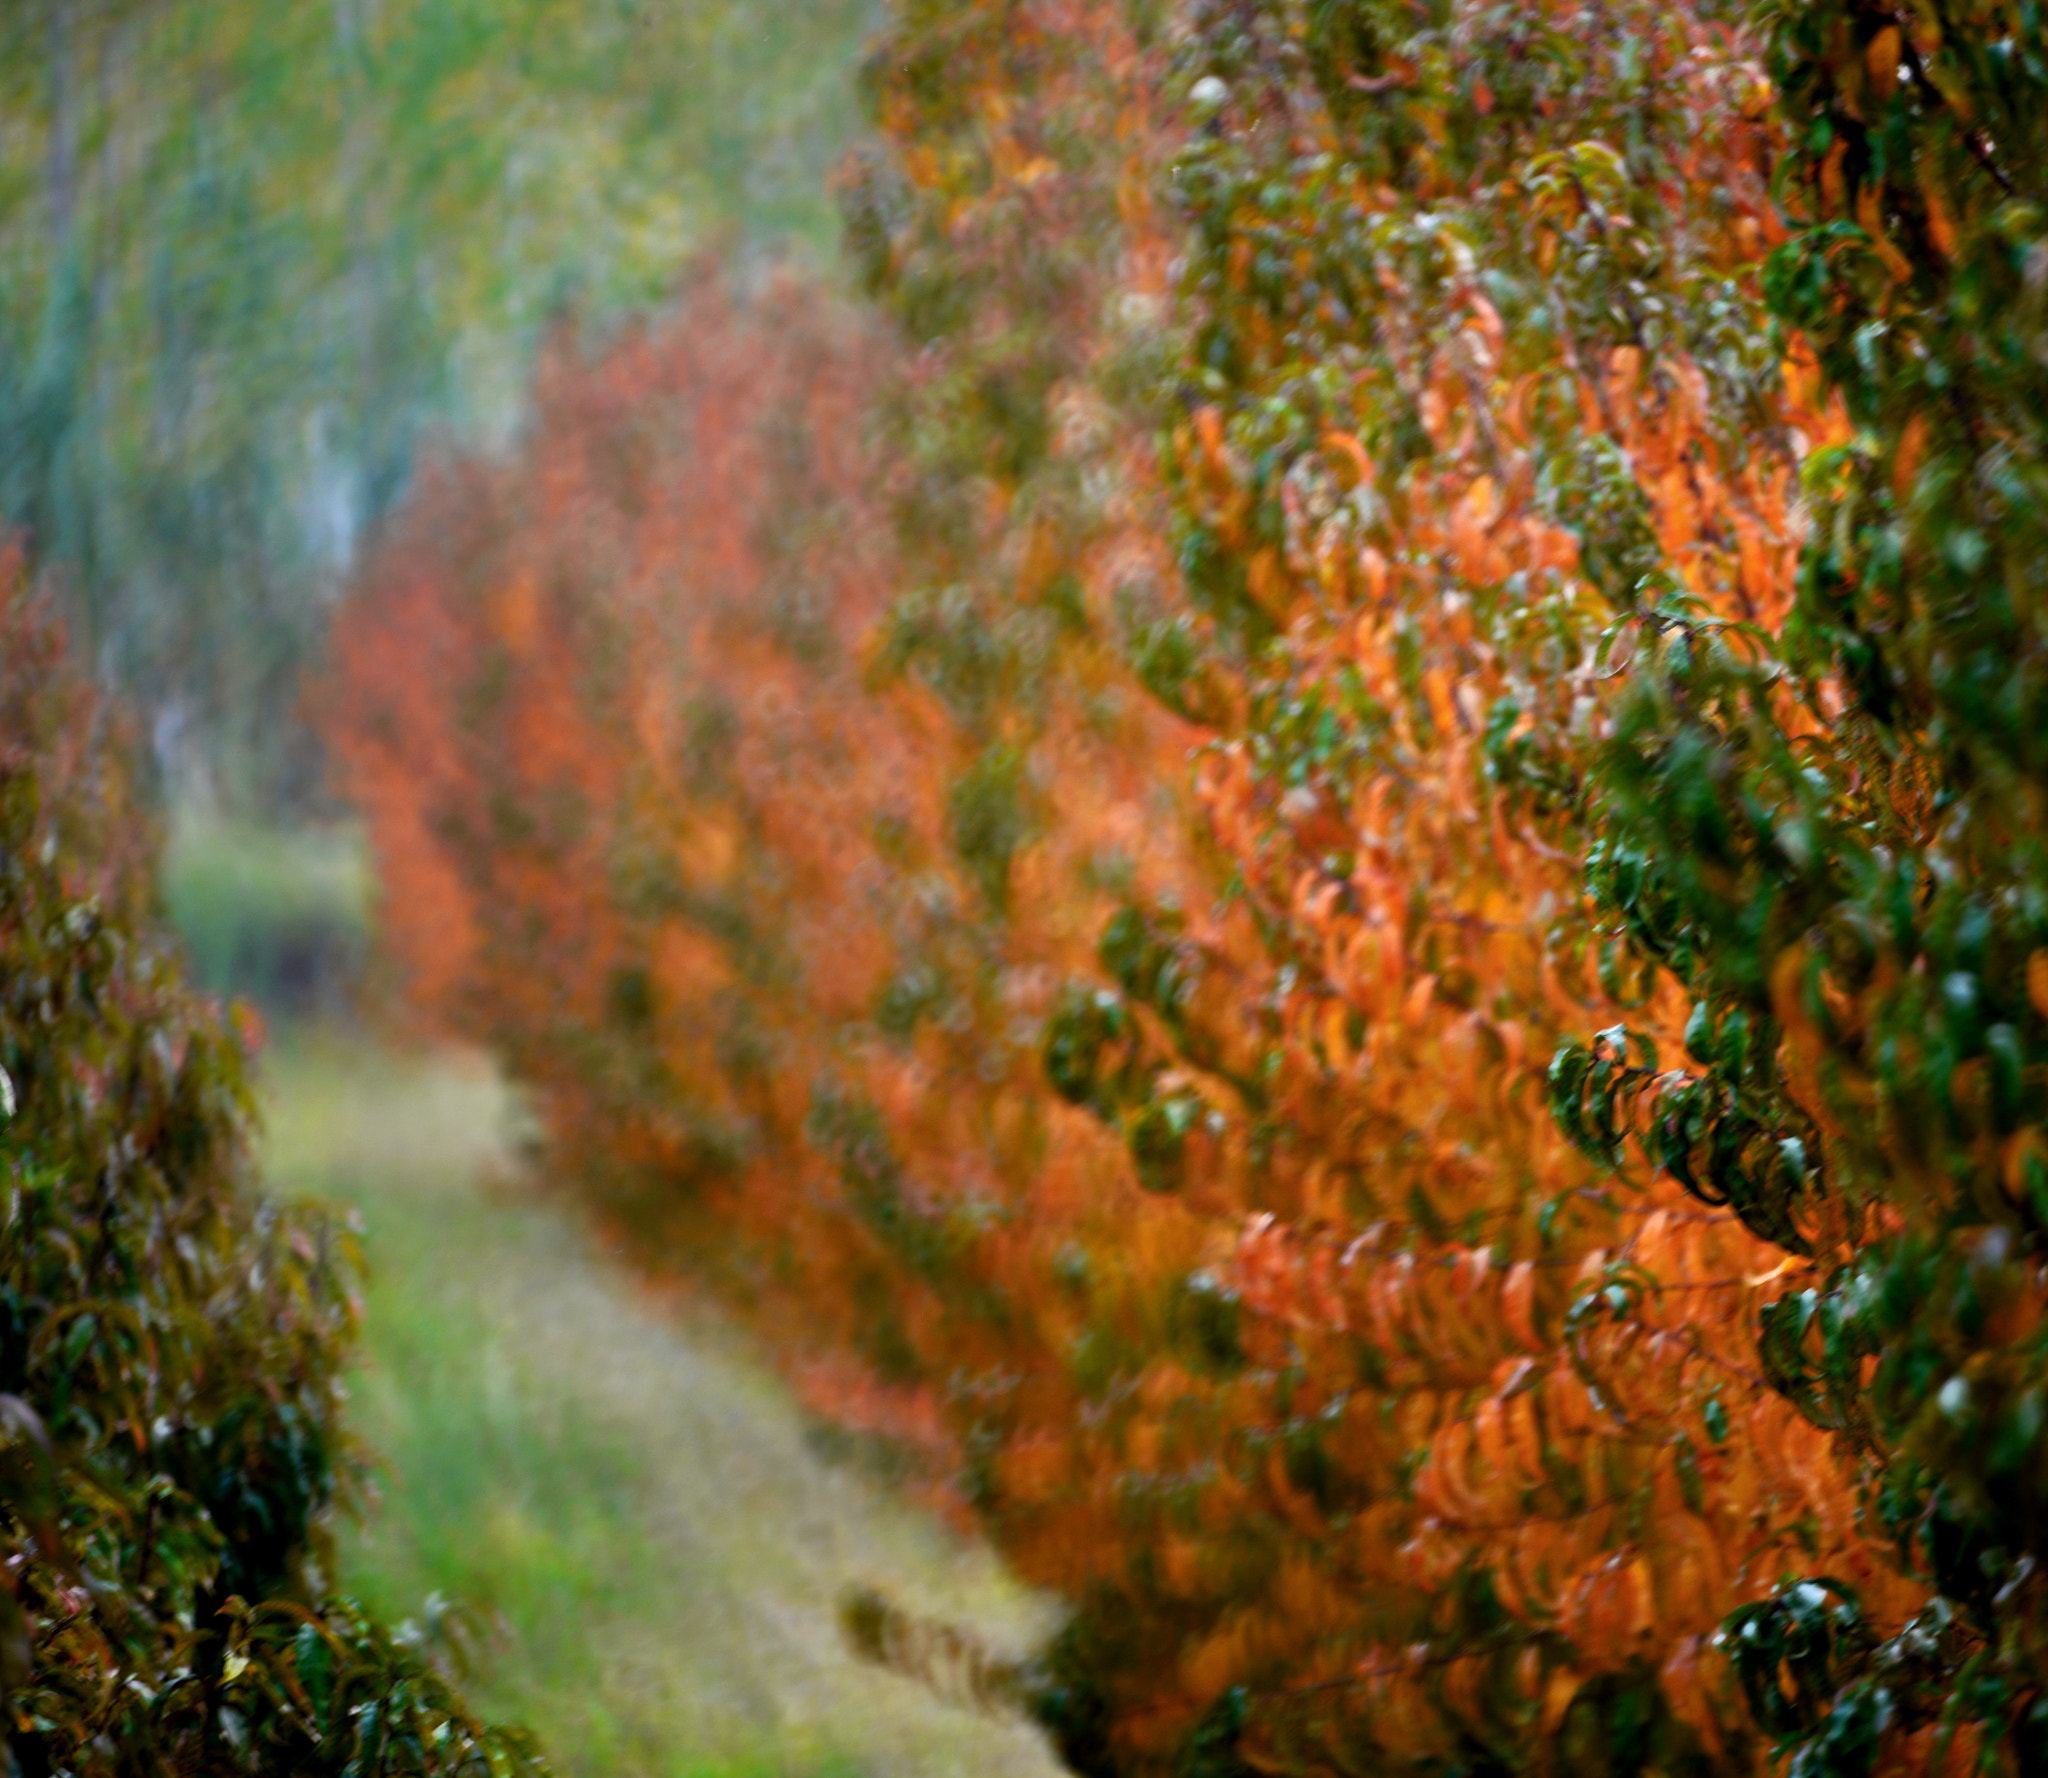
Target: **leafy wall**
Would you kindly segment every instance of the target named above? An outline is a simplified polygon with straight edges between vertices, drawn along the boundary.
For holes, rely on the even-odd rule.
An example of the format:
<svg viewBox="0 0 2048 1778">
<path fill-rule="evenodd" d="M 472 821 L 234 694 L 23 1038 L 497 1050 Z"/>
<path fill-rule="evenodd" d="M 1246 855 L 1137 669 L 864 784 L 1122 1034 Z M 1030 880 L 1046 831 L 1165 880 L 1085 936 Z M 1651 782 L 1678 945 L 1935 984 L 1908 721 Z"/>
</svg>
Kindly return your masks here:
<svg viewBox="0 0 2048 1778">
<path fill-rule="evenodd" d="M 729 1292 L 829 1411 L 916 1442 L 1027 1575 L 1073 1601 L 1069 1630 L 1032 1668 L 1000 1671 L 874 1600 L 853 1621 L 875 1650 L 1035 1709 L 1077 1771 L 1760 1771 L 2036 1770 L 2048 1721 L 2041 1639 L 2043 1045 L 2048 1045 L 2035 682 L 2038 24 L 2027 8 L 1875 8 L 995 0 L 899 9 L 869 66 L 878 142 L 842 179 L 851 253 L 878 321 L 792 286 L 764 330 L 709 292 L 674 326 L 559 372 L 523 457 L 452 477 L 372 567 L 348 620 L 330 720 L 379 839 L 397 944 L 432 1015 L 500 1047 L 543 1095 L 564 1183 L 604 1205 L 648 1259 Z"/>
<path fill-rule="evenodd" d="M 10 1774 L 507 1773 L 541 1770 L 519 1739 L 470 1719 L 434 1659 L 332 1592 L 323 1529 L 357 1462 L 340 1427 L 340 1369 L 357 1317 L 351 1238 L 314 1212 L 264 1201 L 251 1190 L 244 1145 L 251 1112 L 240 1034 L 189 989 L 152 909 L 150 821 L 131 797 L 121 762 L 125 738 L 72 672 L 61 637 L 12 557 L 0 572 L 0 1345 L 0 1733 Z"/>
</svg>

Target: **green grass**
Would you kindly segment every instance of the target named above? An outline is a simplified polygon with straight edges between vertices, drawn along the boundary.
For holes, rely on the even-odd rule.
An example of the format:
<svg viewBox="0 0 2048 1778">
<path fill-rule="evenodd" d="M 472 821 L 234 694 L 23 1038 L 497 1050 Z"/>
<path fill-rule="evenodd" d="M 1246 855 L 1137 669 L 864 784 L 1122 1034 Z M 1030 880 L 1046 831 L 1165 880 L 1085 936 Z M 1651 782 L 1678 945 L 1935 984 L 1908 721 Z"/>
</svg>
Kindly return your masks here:
<svg viewBox="0 0 2048 1778">
<path fill-rule="evenodd" d="M 878 1583 L 908 1605 L 976 1628 L 998 1646 L 1022 1647 L 1046 1628 L 1045 1612 L 992 1559 L 851 1469 L 825 1463 L 785 1391 L 728 1337 L 677 1328 L 589 1249 L 572 1221 L 517 1191 L 504 1157 L 512 1103 L 483 1066 L 458 1060 L 405 1058 L 335 1041 L 286 1044 L 265 1063 L 272 1182 L 357 1206 L 372 1267 L 365 1360 L 353 1386 L 356 1423 L 386 1461 L 379 1503 L 342 1541 L 343 1584 L 392 1617 L 415 1616 L 434 1593 L 472 1603 L 495 1622 L 473 1691 L 482 1708 L 535 1729 L 567 1774 L 663 1775 L 1050 1774 L 1054 1763 L 1033 1733 L 954 1709 L 907 1681 L 853 1662 L 836 1632 L 834 1602 L 848 1583 Z"/>
</svg>

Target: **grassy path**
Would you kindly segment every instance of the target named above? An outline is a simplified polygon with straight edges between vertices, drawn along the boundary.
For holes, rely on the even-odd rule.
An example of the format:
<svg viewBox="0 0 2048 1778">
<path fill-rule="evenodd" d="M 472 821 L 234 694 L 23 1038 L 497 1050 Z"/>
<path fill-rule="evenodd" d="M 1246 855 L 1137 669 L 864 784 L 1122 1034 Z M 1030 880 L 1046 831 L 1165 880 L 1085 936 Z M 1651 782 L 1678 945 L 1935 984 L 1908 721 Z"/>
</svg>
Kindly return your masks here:
<svg viewBox="0 0 2048 1778">
<path fill-rule="evenodd" d="M 382 1503 L 344 1542 L 343 1582 L 395 1618 L 412 1614 L 435 1591 L 480 1605 L 504 1625 L 473 1691 L 481 1707 L 536 1729 L 564 1773 L 620 1775 L 850 1774 L 1043 1778 L 1057 1768 L 1032 1732 L 953 1709 L 906 1680 L 855 1664 L 840 1644 L 832 1607 L 847 1582 L 877 1582 L 907 1604 L 977 1628 L 996 1646 L 1024 1646 L 1046 1619 L 991 1558 L 807 1445 L 801 1416 L 771 1376 L 720 1342 L 687 1335 L 637 1300 L 562 1215 L 497 1186 L 510 1105 L 490 1074 L 474 1066 L 317 1046 L 281 1048 L 266 1065 L 268 1173 L 277 1186 L 357 1205 L 373 1270 L 364 1368 L 354 1387 L 358 1427 L 386 1460 Z"/>
</svg>

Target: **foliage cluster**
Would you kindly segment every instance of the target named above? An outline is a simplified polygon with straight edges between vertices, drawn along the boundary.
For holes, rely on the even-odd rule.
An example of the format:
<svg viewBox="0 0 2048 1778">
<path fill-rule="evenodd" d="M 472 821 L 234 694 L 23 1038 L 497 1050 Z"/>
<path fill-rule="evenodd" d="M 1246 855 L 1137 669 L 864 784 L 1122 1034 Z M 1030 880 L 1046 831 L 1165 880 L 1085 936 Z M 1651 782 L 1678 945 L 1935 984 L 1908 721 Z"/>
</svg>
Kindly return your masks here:
<svg viewBox="0 0 2048 1778">
<path fill-rule="evenodd" d="M 29 1778 L 48 1773 L 508 1773 L 541 1770 L 517 1740 L 471 1719 L 417 1635 L 402 1638 L 325 1588 L 322 1525 L 352 1463 L 340 1430 L 338 1366 L 357 1319 L 349 1238 L 314 1214 L 253 1199 L 241 1164 L 250 1106 L 238 1039 L 214 1006 L 188 992 L 151 908 L 149 822 L 130 798 L 103 710 L 69 673 L 59 632 L 26 592 L 18 558 L 0 581 L 0 1292 L 0 1725 L 7 1771 Z"/>
<path fill-rule="evenodd" d="M 2039 1770 L 2048 1753 L 2042 1557 L 2048 941 L 2039 795 L 2042 234 L 2040 21 L 2027 5 L 1398 4 L 1391 0 L 986 0 L 900 6 L 869 70 L 881 146 L 846 176 L 849 247 L 892 333 L 829 316 L 792 425 L 787 315 L 747 338 L 721 302 L 559 379 L 523 459 L 446 482 L 366 576 L 330 719 L 368 811 L 422 1004 L 501 1049 L 540 1090 L 565 1177 L 605 1202 L 650 1261 L 716 1279 L 836 1413 L 923 1443 L 1025 1573 L 1073 1601 L 1070 1629 L 1034 1668 L 1001 1669 L 865 1600 L 853 1623 L 878 1653 L 1036 1709 L 1077 1771 L 1758 1771 Z"/>
</svg>

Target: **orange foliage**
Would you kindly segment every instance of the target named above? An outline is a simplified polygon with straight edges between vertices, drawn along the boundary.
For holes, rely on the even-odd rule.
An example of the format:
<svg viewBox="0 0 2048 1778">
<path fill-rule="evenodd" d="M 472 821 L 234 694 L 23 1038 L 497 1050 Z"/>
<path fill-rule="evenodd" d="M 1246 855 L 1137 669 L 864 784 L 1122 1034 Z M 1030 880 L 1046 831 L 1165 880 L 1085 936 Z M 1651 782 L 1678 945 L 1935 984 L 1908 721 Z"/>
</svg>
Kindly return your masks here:
<svg viewBox="0 0 2048 1778">
<path fill-rule="evenodd" d="M 1858 1237 L 1835 1200 L 1776 1241 L 1682 1190 L 1626 1131 L 1606 1132 L 1618 1179 L 1566 1140 L 1544 1080 L 1560 1043 L 1602 1029 L 1600 1064 L 1678 1088 L 1690 1000 L 1671 977 L 1594 929 L 1578 778 L 1660 621 L 1603 583 L 1604 518 L 1560 504 L 1559 465 L 1619 464 L 1605 497 L 1641 514 L 1643 560 L 1709 624 L 1784 626 L 1801 546 L 1797 456 L 1848 434 L 1798 349 L 1743 415 L 1692 351 L 1503 315 L 1429 206 L 1493 218 L 1517 277 L 1609 251 L 1630 219 L 1568 134 L 1570 93 L 1493 158 L 1423 152 L 1322 202 L 1411 230 L 1381 252 L 1372 314 L 1288 308 L 1330 248 L 1304 215 L 1215 215 L 1196 319 L 1231 323 L 1240 358 L 1224 388 L 1182 386 L 1162 465 L 1126 368 L 1157 334 L 1171 236 L 1150 193 L 1186 138 L 1165 125 L 1166 57 L 1109 4 L 988 2 L 908 22 L 876 79 L 890 162 L 852 190 L 853 235 L 911 344 L 788 280 L 746 303 L 703 273 L 675 315 L 593 355 L 553 348 L 528 445 L 508 463 L 442 468 L 371 563 L 340 631 L 328 727 L 376 838 L 393 947 L 432 1016 L 497 1048 L 544 1113 L 555 1163 L 655 1268 L 700 1274 L 745 1308 L 817 1406 L 925 1450 L 1026 1576 L 1076 1602 L 1076 1622 L 1043 1671 L 1038 1704 L 1084 1770 L 1164 1770 L 1210 1735 L 1252 1770 L 1382 1770 L 1490 1756 L 1564 1770 L 1624 1693 L 1644 1699 L 1663 1763 L 1752 1772 L 1764 1759 L 1713 1632 L 1791 1572 L 1837 1575 L 1891 1628 L 1926 1601 L 1858 1504 L 1867 1452 L 1767 1387 L 1755 1359 L 1759 1308 L 1827 1275 Z M 1670 254 L 1753 314 L 1772 140 L 1747 46 L 1685 11 L 1613 5 L 1670 100 L 1654 124 L 1687 177 L 1664 192 Z M 1293 158 L 1348 151 L 1350 124 L 1297 83 L 1259 101 L 1253 70 L 1232 102 L 1285 123 Z M 1394 60 L 1363 91 L 1416 93 L 1426 141 L 1511 103 Z M 1347 365 L 1274 466 L 1270 419 L 1306 356 Z M 1284 297 L 1258 296 L 1258 229 L 1300 237 Z M 1233 568 L 1236 605 L 1182 584 L 1190 539 Z M 1195 663 L 1164 689 L 1159 652 L 1178 637 Z"/>
<path fill-rule="evenodd" d="M 1010 872 L 1003 953 L 989 952 L 983 889 L 949 852 L 949 782 L 975 758 L 930 692 L 903 674 L 875 683 L 876 624 L 894 587 L 878 493 L 861 476 L 877 383 L 896 360 L 872 331 L 793 281 L 743 305 L 708 272 L 685 294 L 679 318 L 618 342 L 588 365 L 560 342 L 541 378 L 533 450 L 511 463 L 441 468 L 378 553 L 338 640 L 325 711 L 348 789 L 370 811 L 392 946 L 414 1001 L 446 1028 L 495 1044 L 542 1107 L 557 1150 L 652 1258 L 679 1261 L 709 1226 L 747 1255 L 726 1276 L 787 1339 L 806 1393 L 865 1426 L 933 1444 L 932 1377 L 997 1367 L 1036 1344 L 1048 1376 L 1016 1380 L 1048 1425 L 1072 1416 L 1072 1392 L 1058 1376 L 1076 1318 L 1057 1298 L 1029 1305 L 1068 1243 L 1105 1234 L 1104 1174 L 1122 1171 L 1121 1152 L 1084 1117 L 1042 1094 L 1035 1033 L 1059 981 L 1086 965 L 1109 900 L 1082 885 L 1106 871 L 1155 893 L 1186 870 L 1170 784 L 1186 740 L 1139 700 L 1103 698 L 1081 673 L 1059 686 L 1022 754 L 1020 799 L 1060 798 Z M 1094 550 L 1125 565 L 1144 540 L 1108 537 Z M 1043 1318 L 1040 1336 L 1006 1322 L 1018 1310 Z"/>
</svg>

